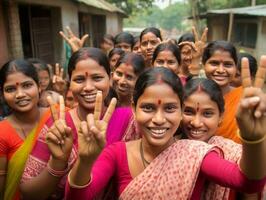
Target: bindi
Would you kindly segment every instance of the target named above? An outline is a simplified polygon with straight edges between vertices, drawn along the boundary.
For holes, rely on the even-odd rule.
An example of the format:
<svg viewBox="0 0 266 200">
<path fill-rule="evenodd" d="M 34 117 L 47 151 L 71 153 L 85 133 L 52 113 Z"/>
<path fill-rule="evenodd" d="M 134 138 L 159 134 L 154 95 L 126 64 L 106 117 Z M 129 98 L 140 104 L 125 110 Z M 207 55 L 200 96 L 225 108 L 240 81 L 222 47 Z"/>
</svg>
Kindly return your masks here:
<svg viewBox="0 0 266 200">
<path fill-rule="evenodd" d="M 20 86 L 19 85 L 19 82 L 16 82 L 16 87 Z"/>
<path fill-rule="evenodd" d="M 199 103 L 197 101 L 197 104 L 196 111 L 199 112 Z"/>
<path fill-rule="evenodd" d="M 161 100 L 159 98 L 158 100 L 158 105 L 162 104 L 161 103 Z"/>
<path fill-rule="evenodd" d="M 85 72 L 85 76 L 88 77 L 88 72 Z"/>
</svg>

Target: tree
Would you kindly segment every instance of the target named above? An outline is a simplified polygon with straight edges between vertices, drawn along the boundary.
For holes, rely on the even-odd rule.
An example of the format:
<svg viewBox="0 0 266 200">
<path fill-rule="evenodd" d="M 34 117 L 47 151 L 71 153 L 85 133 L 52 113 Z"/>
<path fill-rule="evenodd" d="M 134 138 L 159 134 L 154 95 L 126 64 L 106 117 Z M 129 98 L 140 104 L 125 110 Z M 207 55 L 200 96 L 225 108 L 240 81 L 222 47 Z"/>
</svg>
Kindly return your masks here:
<svg viewBox="0 0 266 200">
<path fill-rule="evenodd" d="M 116 5 L 118 7 L 125 11 L 128 15 L 130 15 L 134 12 L 138 12 L 147 9 L 153 5 L 151 4 L 155 1 L 153 0 L 106 0 L 109 2 Z"/>
</svg>

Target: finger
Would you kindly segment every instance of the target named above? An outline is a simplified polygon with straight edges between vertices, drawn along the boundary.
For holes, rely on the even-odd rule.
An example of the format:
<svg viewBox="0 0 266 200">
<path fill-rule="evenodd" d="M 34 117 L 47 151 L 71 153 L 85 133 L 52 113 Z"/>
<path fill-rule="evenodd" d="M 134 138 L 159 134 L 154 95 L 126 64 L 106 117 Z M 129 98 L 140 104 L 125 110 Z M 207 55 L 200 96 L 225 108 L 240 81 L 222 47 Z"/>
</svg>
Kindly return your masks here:
<svg viewBox="0 0 266 200">
<path fill-rule="evenodd" d="M 64 69 L 62 67 L 60 70 L 59 76 L 63 79 L 64 71 Z"/>
<path fill-rule="evenodd" d="M 90 137 L 89 136 L 89 134 L 88 125 L 86 121 L 82 121 L 80 124 L 80 131 L 82 135 L 86 138 Z"/>
<path fill-rule="evenodd" d="M 65 122 L 65 105 L 64 100 L 62 95 L 60 95 L 59 98 L 59 102 L 60 112 L 59 110 L 60 114 L 59 113 L 60 116 L 58 117 L 61 117 L 59 118 Z"/>
<path fill-rule="evenodd" d="M 51 64 L 47 64 L 49 71 L 50 77 L 53 77 L 53 68 Z"/>
<path fill-rule="evenodd" d="M 206 43 L 207 39 L 208 28 L 206 27 L 203 32 L 201 39 L 202 42 Z"/>
<path fill-rule="evenodd" d="M 55 72 L 56 76 L 59 76 L 60 72 L 59 71 L 59 64 L 57 62 L 55 65 Z"/>
<path fill-rule="evenodd" d="M 192 42 L 186 41 L 184 41 L 178 44 L 180 47 L 186 45 L 192 46 Z"/>
<path fill-rule="evenodd" d="M 196 41 L 194 42 L 199 41 L 199 37 L 195 27 L 193 25 L 192 30 L 192 32 L 194 36 L 195 40 Z"/>
<path fill-rule="evenodd" d="M 65 35 L 63 31 L 60 31 L 59 33 L 63 38 L 64 39 L 69 43 L 69 38 Z"/>
<path fill-rule="evenodd" d="M 53 77 L 52 83 L 55 84 L 57 81 L 57 76 L 55 74 Z"/>
<path fill-rule="evenodd" d="M 242 99 L 240 104 L 242 108 L 249 109 L 247 108 L 251 109 L 258 105 L 259 101 L 260 103 L 260 98 L 257 96 L 252 96 L 254 97 L 250 97 Z"/>
<path fill-rule="evenodd" d="M 106 121 L 104 122 L 108 123 L 112 115 L 114 110 L 115 110 L 116 106 L 117 100 L 116 98 L 112 98 L 112 99 L 104 116 L 103 121 Z"/>
<path fill-rule="evenodd" d="M 265 77 L 266 73 L 266 56 L 262 56 L 260 60 L 260 64 L 258 70 L 257 70 L 255 79 L 254 83 L 254 87 L 261 88 L 264 86 Z"/>
<path fill-rule="evenodd" d="M 83 46 L 86 40 L 89 36 L 90 35 L 86 34 L 81 38 L 81 45 Z"/>
<path fill-rule="evenodd" d="M 67 26 L 66 29 L 68 33 L 69 36 L 71 37 L 75 37 L 75 36 L 69 26 Z"/>
<path fill-rule="evenodd" d="M 241 64 L 241 74 L 242 84 L 243 88 L 246 88 L 251 86 L 252 85 L 251 83 L 250 72 L 249 67 L 249 63 L 248 59 L 244 57 L 243 59 L 242 57 Z"/>
<path fill-rule="evenodd" d="M 97 93 L 95 103 L 94 116 L 94 120 L 100 120 L 102 109 L 102 91 L 98 90 L 100 91 L 97 91 Z"/>
<path fill-rule="evenodd" d="M 65 131 L 65 127 L 64 122 L 60 121 L 62 120 L 57 120 L 54 124 L 55 128 L 53 129 L 52 130 L 53 134 L 57 137 L 60 142 L 60 144 L 64 144 L 64 139 L 66 136 Z"/>
<path fill-rule="evenodd" d="M 55 107 L 55 104 L 52 99 L 50 95 L 49 97 L 48 95 L 47 100 L 50 107 L 52 117 L 54 121 L 58 120 L 58 115 L 57 111 Z"/>
<path fill-rule="evenodd" d="M 96 137 L 97 139 L 101 138 L 98 136 L 101 135 L 101 134 L 98 128 L 96 127 L 94 117 L 92 114 L 88 114 L 87 117 L 87 125 L 89 130 L 89 134 L 91 138 L 93 135 L 94 139 Z M 105 139 L 105 136 L 104 137 Z"/>
<path fill-rule="evenodd" d="M 255 109 L 254 116 L 257 118 L 261 118 L 259 117 L 263 116 L 266 111 L 266 96 L 265 94 L 261 94 L 263 95 L 260 95 L 260 101 L 258 106 L 256 106 L 256 111 Z"/>
<path fill-rule="evenodd" d="M 58 145 L 59 143 L 60 145 L 60 141 L 53 133 L 49 132 L 46 134 L 46 143 L 53 143 Z"/>
</svg>

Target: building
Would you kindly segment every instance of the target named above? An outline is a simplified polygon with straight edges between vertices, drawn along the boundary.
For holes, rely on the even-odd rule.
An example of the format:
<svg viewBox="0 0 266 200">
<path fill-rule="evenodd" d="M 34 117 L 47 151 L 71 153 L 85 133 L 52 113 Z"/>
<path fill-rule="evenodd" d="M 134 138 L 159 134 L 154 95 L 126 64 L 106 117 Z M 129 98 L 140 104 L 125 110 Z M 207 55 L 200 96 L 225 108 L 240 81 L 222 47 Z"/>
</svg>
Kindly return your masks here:
<svg viewBox="0 0 266 200">
<path fill-rule="evenodd" d="M 0 36 L 1 40 L 0 45 L 0 65 L 13 58 L 24 58 L 35 57 L 40 58 L 49 63 L 56 63 L 54 62 L 64 63 L 66 55 L 65 46 L 61 37 L 58 32 L 68 26 L 72 29 L 75 34 L 81 36 L 87 33 L 91 36 L 87 42 L 86 46 L 98 46 L 101 38 L 105 33 L 113 34 L 114 35 L 122 31 L 122 26 L 123 18 L 127 16 L 123 11 L 103 0 L 52 0 L 4 0 L 0 2 Z"/>
<path fill-rule="evenodd" d="M 226 40 L 230 41 L 235 44 L 238 49 L 250 53 L 256 57 L 259 58 L 261 55 L 266 54 L 266 47 L 265 43 L 266 39 L 266 5 L 261 5 L 257 6 L 247 7 L 226 9 L 220 10 L 210 10 L 206 13 L 199 17 L 203 18 L 207 20 L 207 25 L 209 29 L 208 34 L 208 41 L 219 40 Z"/>
</svg>

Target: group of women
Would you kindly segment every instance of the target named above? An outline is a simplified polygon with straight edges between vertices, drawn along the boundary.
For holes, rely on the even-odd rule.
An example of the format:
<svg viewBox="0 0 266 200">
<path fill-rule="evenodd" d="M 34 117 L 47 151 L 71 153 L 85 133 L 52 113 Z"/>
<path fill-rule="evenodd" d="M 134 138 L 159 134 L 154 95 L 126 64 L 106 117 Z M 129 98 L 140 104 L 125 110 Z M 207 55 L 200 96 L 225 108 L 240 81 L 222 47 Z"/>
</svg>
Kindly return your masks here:
<svg viewBox="0 0 266 200">
<path fill-rule="evenodd" d="M 41 87 L 40 69 L 28 60 L 23 59 L 11 60 L 0 69 L 0 87 L 4 100 L 11 109 L 11 114 L 0 122 L 0 197 L 7 200 L 20 199 L 166 199 L 262 199 L 266 178 L 266 96 L 262 89 L 266 72 L 266 57 L 262 56 L 255 78 L 250 75 L 251 62 L 245 57 L 240 61 L 237 51 L 233 45 L 224 41 L 213 41 L 206 45 L 207 29 L 203 32 L 201 39 L 193 28 L 193 35 L 187 33 L 177 42 L 172 40 L 164 41 L 158 29 L 151 27 L 143 30 L 137 39 L 128 33 L 120 33 L 114 38 L 108 34 L 102 41 L 101 49 L 90 47 L 82 47 L 88 35 L 78 39 L 68 27 L 68 35 L 59 32 L 73 50 L 68 66 L 69 88 L 76 102 L 75 106 L 68 108 L 65 104 L 63 96 L 58 96 L 58 103 L 49 95 L 46 100 L 50 108 L 39 107 Z M 67 84 L 58 68 L 53 83 L 61 94 L 66 96 Z M 237 66 L 241 62 L 238 72 L 241 76 L 241 87 L 234 87 L 231 82 L 236 78 Z"/>
</svg>

